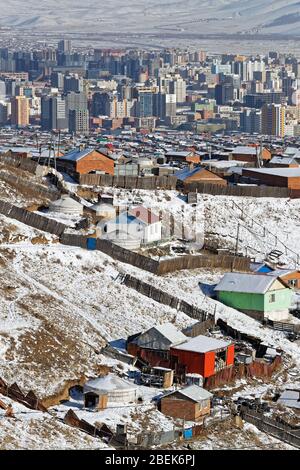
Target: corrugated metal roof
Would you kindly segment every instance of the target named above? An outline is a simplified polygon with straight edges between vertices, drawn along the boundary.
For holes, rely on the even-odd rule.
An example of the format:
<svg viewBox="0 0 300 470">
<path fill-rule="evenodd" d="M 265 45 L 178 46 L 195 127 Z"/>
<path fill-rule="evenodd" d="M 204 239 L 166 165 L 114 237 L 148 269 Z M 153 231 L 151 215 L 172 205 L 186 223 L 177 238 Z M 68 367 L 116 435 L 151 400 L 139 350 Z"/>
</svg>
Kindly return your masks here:
<svg viewBox="0 0 300 470">
<path fill-rule="evenodd" d="M 193 152 L 187 151 L 170 151 L 165 154 L 166 157 L 171 157 L 171 156 L 178 157 L 182 157 L 184 158 L 189 156 L 193 154 Z"/>
<path fill-rule="evenodd" d="M 232 152 L 232 154 L 243 154 L 252 155 L 256 155 L 258 150 L 257 151 L 256 147 L 242 146 L 237 146 Z"/>
<path fill-rule="evenodd" d="M 217 291 L 238 292 L 245 293 L 255 293 L 262 294 L 266 293 L 277 278 L 268 275 L 260 274 L 231 273 L 226 273 L 221 280 L 214 290 Z"/>
<path fill-rule="evenodd" d="M 187 397 L 192 400 L 197 402 L 203 400 L 210 399 L 213 395 L 213 394 L 202 388 L 197 385 L 194 384 L 179 390 L 179 393 Z"/>
<path fill-rule="evenodd" d="M 94 151 L 96 149 L 91 148 L 87 148 L 83 150 L 75 149 L 69 152 L 60 158 L 60 160 L 69 161 L 77 161 L 88 155 L 90 153 Z"/>
<path fill-rule="evenodd" d="M 176 345 L 180 344 L 184 341 L 186 341 L 187 337 L 172 324 L 170 323 L 163 323 L 165 324 L 155 326 L 154 329 L 155 329 L 167 339 L 169 340 L 171 344 Z"/>
<path fill-rule="evenodd" d="M 202 335 L 193 338 L 182 344 L 175 347 L 174 349 L 189 351 L 194 352 L 205 353 L 207 352 L 225 348 L 231 344 L 225 341 Z"/>
<path fill-rule="evenodd" d="M 194 175 L 203 171 L 204 171 L 204 168 L 200 167 L 197 167 L 191 170 L 190 170 L 188 166 L 187 168 L 175 173 L 175 175 L 179 180 L 183 181 L 188 178 Z"/>
</svg>

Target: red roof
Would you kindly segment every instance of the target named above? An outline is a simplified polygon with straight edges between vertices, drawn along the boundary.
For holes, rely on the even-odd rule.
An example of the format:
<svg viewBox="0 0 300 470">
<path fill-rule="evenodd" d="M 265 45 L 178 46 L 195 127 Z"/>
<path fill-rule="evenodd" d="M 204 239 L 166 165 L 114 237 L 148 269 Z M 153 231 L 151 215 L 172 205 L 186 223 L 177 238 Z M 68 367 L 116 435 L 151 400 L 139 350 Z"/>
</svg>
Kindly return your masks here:
<svg viewBox="0 0 300 470">
<path fill-rule="evenodd" d="M 128 215 L 134 216 L 135 217 L 143 222 L 147 224 L 152 224 L 157 222 L 160 220 L 158 216 L 151 211 L 150 209 L 146 208 L 143 206 L 140 206 L 133 208 L 128 211 Z"/>
</svg>

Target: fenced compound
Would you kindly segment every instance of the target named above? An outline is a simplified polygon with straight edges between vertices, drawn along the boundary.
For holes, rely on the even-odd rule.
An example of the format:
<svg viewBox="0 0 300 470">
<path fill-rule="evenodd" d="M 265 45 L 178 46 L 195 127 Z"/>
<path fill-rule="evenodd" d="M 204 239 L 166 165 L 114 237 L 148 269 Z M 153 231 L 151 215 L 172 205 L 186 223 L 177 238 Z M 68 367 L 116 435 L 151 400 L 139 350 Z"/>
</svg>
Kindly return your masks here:
<svg viewBox="0 0 300 470">
<path fill-rule="evenodd" d="M 277 438 L 295 447 L 300 448 L 300 433 L 299 435 L 300 427 L 297 431 L 293 426 L 289 426 L 288 423 L 283 423 L 279 421 L 265 416 L 261 413 L 249 409 L 249 408 L 242 406 L 241 411 L 241 415 L 244 420 L 256 426 L 260 430 Z"/>
<path fill-rule="evenodd" d="M 109 175 L 89 174 L 79 176 L 79 181 L 80 185 L 92 186 L 113 187 L 121 188 L 126 189 L 136 189 L 153 190 L 157 189 L 174 190 L 176 189 L 176 185 L 177 179 L 175 176 L 147 176 L 143 177 L 133 176 L 115 176 Z"/>
</svg>

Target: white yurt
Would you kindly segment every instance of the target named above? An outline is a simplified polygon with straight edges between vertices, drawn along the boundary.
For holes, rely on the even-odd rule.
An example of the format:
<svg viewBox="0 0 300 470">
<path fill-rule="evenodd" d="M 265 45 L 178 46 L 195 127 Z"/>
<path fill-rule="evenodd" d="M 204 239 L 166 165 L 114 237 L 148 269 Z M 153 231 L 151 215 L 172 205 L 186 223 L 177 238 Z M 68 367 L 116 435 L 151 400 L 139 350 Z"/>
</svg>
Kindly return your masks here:
<svg viewBox="0 0 300 470">
<path fill-rule="evenodd" d="M 49 212 L 51 213 L 52 212 L 65 214 L 70 215 L 79 216 L 83 214 L 83 205 L 76 201 L 76 200 L 65 194 L 60 199 L 51 203 L 49 207 Z"/>
<path fill-rule="evenodd" d="M 99 397 L 103 395 L 107 395 L 108 403 L 132 403 L 136 402 L 137 398 L 137 386 L 118 376 L 112 373 L 106 375 L 106 376 L 91 380 L 87 382 L 84 386 L 84 394 L 91 393 L 98 395 Z"/>
<path fill-rule="evenodd" d="M 141 244 L 141 238 L 137 236 L 131 234 L 125 231 L 119 230 L 115 230 L 117 231 L 112 231 L 108 233 L 104 233 L 100 238 L 105 239 L 125 249 L 132 250 L 136 250 L 140 248 Z"/>
</svg>

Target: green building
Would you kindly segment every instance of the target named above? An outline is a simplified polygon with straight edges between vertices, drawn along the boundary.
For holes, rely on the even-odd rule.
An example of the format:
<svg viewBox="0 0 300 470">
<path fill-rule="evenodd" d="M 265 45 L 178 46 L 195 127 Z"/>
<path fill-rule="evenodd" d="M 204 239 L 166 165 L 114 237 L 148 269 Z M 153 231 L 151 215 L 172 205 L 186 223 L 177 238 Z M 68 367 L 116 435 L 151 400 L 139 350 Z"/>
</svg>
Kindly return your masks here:
<svg viewBox="0 0 300 470">
<path fill-rule="evenodd" d="M 256 319 L 261 321 L 267 318 L 275 321 L 279 321 L 287 319 L 292 299 L 292 290 L 281 280 L 275 276 L 268 274 L 226 273 L 214 290 L 217 294 L 218 300 L 228 306 L 239 310 Z"/>
</svg>

